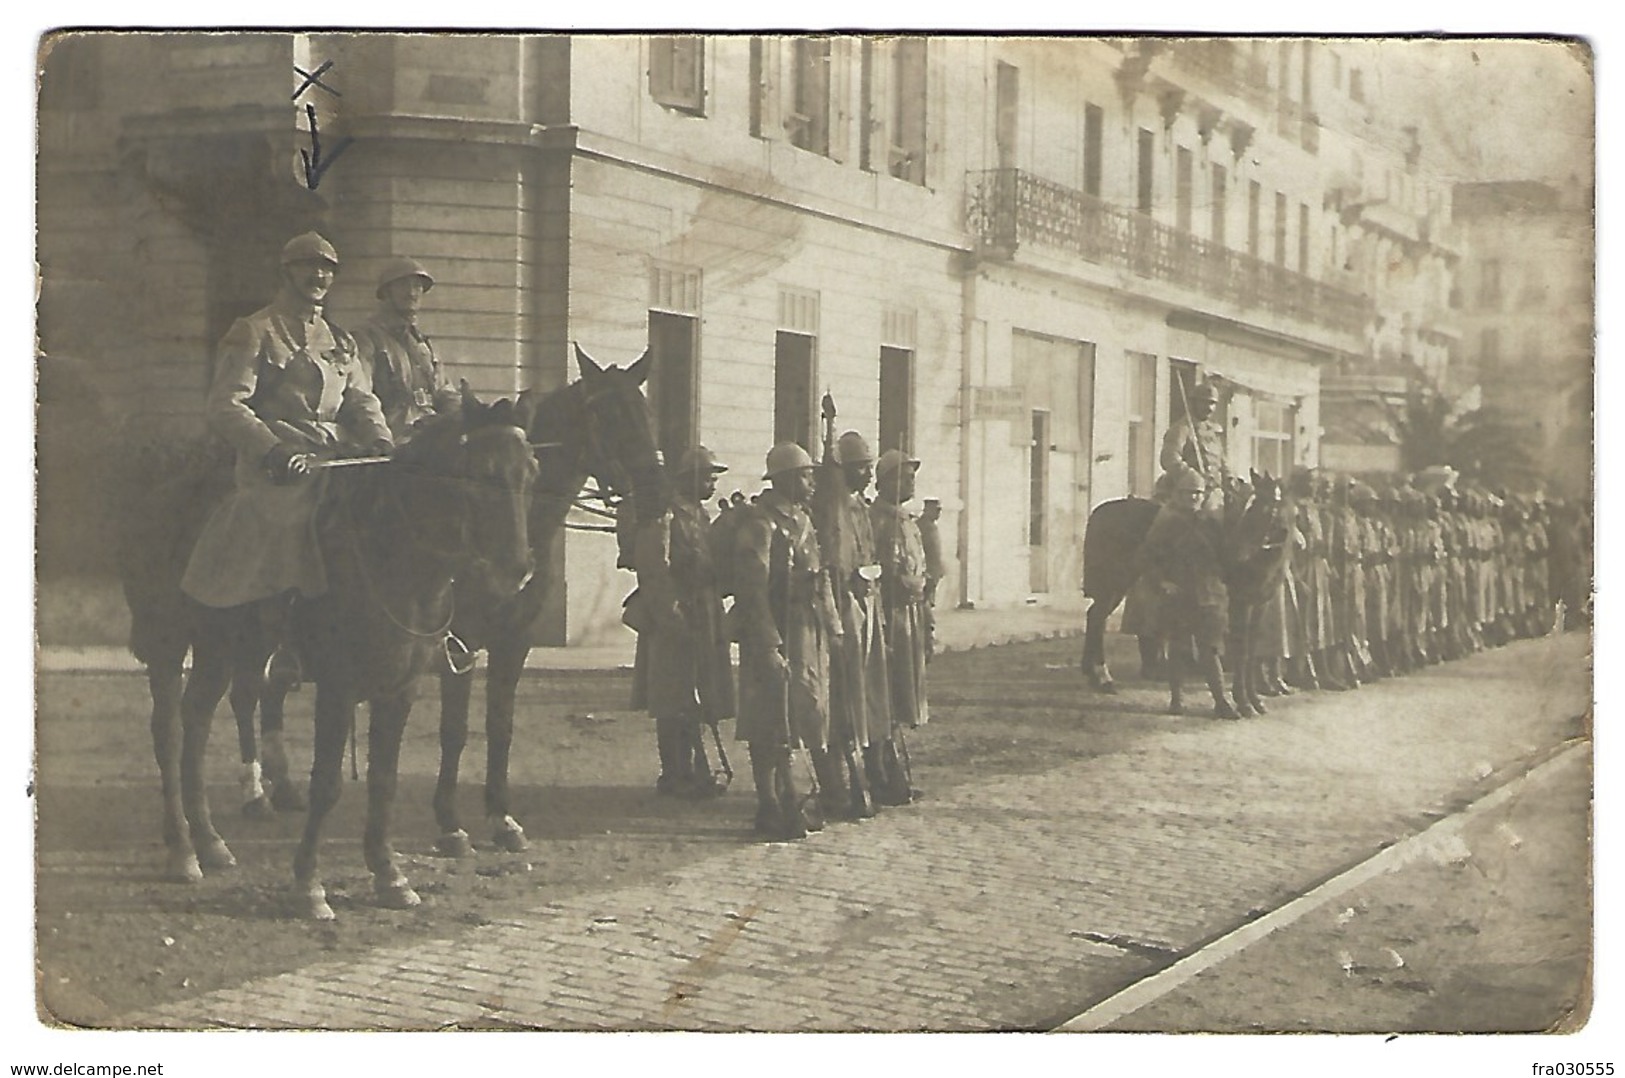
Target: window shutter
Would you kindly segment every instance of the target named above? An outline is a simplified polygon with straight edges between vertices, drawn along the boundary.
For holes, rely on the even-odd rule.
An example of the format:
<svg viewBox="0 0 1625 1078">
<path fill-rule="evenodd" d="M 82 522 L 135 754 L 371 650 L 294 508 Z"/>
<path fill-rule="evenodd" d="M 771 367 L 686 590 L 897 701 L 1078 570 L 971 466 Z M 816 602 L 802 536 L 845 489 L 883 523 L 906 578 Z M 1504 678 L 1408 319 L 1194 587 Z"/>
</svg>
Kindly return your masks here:
<svg viewBox="0 0 1625 1078">
<path fill-rule="evenodd" d="M 945 54 L 950 44 L 945 38 L 933 37 L 927 39 L 926 54 L 927 77 L 925 185 L 934 189 L 942 187 L 945 175 L 945 162 L 947 94 L 945 84 L 949 58 Z"/>
<path fill-rule="evenodd" d="M 649 79 L 649 92 L 655 100 L 663 102 L 669 97 L 673 86 L 673 49 L 674 39 L 669 37 L 650 37 L 648 41 L 650 52 Z"/>
<path fill-rule="evenodd" d="M 851 38 L 832 38 L 829 45 L 830 83 L 829 150 L 828 155 L 833 161 L 844 162 L 847 158 L 851 124 Z"/>
</svg>

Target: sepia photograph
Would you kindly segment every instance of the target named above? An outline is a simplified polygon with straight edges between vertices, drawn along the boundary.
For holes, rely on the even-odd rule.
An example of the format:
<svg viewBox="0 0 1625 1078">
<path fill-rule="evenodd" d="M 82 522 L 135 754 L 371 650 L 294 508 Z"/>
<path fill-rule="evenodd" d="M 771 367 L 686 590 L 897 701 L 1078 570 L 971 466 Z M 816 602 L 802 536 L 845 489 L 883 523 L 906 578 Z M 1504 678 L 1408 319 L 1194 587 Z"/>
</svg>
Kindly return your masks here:
<svg viewBox="0 0 1625 1078">
<path fill-rule="evenodd" d="M 544 1031 L 548 1032 L 1277 1034 L 1508 1035 L 1512 1071 L 1565 1059 L 1597 1002 L 1593 631 L 1597 134 L 1594 44 L 1580 37 L 806 30 L 63 29 L 35 37 L 33 811 L 32 998 L 11 1003 L 69 1059 L 91 1031 Z"/>
</svg>

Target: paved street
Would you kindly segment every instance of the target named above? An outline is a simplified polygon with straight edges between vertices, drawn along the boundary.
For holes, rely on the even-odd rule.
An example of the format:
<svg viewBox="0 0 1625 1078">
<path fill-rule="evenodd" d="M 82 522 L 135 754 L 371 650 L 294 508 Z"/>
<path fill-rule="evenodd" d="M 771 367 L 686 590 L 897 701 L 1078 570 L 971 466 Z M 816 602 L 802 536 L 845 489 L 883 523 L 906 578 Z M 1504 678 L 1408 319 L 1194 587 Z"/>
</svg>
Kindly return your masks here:
<svg viewBox="0 0 1625 1078">
<path fill-rule="evenodd" d="M 1162 691 L 1138 686 L 1115 700 L 1085 696 L 1072 659 L 1075 640 L 973 651 L 938 685 L 936 701 L 996 740 L 1003 710 L 1036 706 L 1077 708 L 1079 737 L 1096 742 L 1092 755 L 1032 760 L 1028 769 L 934 789 L 928 800 L 859 824 L 837 824 L 799 844 L 717 847 L 664 875 L 537 903 L 520 913 L 425 942 L 376 947 L 357 960 L 325 962 L 125 1016 L 121 1025 L 179 1027 L 536 1027 L 552 1029 L 949 1030 L 1048 1029 L 1468 804 L 1589 734 L 1587 636 L 1571 634 L 1521 644 L 1352 693 L 1293 697 L 1264 717 L 1235 723 L 1156 714 Z M 1570 812 L 1555 826 L 1583 849 L 1586 816 Z M 1253 1028 L 1297 1028 L 1286 1014 L 1262 1014 Z M 1582 932 L 1590 911 L 1576 908 L 1570 916 Z M 1172 1011 L 1161 1028 L 1186 1028 Z"/>
</svg>

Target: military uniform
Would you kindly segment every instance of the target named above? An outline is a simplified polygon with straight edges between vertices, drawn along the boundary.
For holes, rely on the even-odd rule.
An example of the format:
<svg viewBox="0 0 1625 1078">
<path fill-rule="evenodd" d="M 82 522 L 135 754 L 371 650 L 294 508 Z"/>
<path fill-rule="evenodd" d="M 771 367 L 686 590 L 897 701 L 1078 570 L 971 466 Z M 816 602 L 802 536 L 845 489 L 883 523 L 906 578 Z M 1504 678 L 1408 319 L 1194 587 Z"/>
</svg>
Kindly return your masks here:
<svg viewBox="0 0 1625 1078">
<path fill-rule="evenodd" d="M 415 315 L 402 314 L 385 297 L 386 286 L 406 276 L 424 280 L 426 291 L 433 286 L 433 278 L 413 259 L 393 259 L 386 265 L 379 279 L 378 295 L 382 303 L 372 317 L 356 334 L 360 350 L 369 365 L 373 387 L 396 442 L 406 441 L 414 424 L 436 412 L 436 396 L 448 388 L 431 340 L 418 327 Z"/>
<path fill-rule="evenodd" d="M 1188 417 L 1181 416 L 1172 423 L 1165 435 L 1159 459 L 1163 469 L 1175 473 L 1185 466 L 1194 469 L 1204 478 L 1206 490 L 1202 506 L 1205 511 L 1215 512 L 1223 510 L 1223 497 L 1229 475 L 1225 449 L 1225 433 L 1222 426 L 1212 418 L 1192 423 Z"/>
<path fill-rule="evenodd" d="M 344 446 L 388 447 L 391 435 L 353 340 L 317 311 L 305 318 L 286 296 L 235 323 L 220 342 L 215 378 L 206 403 L 207 422 L 237 450 L 236 489 L 206 522 L 183 579 L 183 590 L 208 607 L 233 607 L 294 590 L 308 597 L 326 591 L 326 573 L 316 538 L 315 511 L 324 483 L 323 473 L 279 483 L 266 469 L 272 450 L 333 456 Z"/>
<path fill-rule="evenodd" d="M 735 714 L 735 695 L 729 642 L 709 537 L 710 519 L 706 510 L 687 490 L 677 490 L 664 513 L 639 525 L 634 544 L 638 589 L 630 601 L 627 620 L 639 628 L 633 680 L 633 707 L 645 709 L 656 719 L 658 747 L 662 767 L 660 788 L 665 792 L 703 794 L 715 789 L 704 754 L 701 723 L 713 725 Z"/>
</svg>

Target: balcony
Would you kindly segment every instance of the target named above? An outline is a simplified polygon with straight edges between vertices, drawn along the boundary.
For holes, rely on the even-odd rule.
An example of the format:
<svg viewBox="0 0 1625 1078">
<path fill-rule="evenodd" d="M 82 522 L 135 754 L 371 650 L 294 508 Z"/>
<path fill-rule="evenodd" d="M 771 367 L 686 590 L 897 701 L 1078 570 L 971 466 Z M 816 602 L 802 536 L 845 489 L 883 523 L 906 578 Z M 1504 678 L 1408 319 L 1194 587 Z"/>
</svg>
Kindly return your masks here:
<svg viewBox="0 0 1625 1078">
<path fill-rule="evenodd" d="M 1267 65 L 1245 51 L 1238 42 L 1222 39 L 1191 39 L 1168 42 L 1167 49 L 1175 63 L 1220 88 L 1234 94 L 1260 110 L 1272 108 L 1274 91 L 1271 85 Z"/>
<path fill-rule="evenodd" d="M 1369 299 L 1251 257 L 1022 170 L 1000 169 L 970 174 L 967 185 L 971 195 L 967 224 L 988 254 L 1009 258 L 1025 243 L 1076 254 L 1091 263 L 1127 270 L 1143 278 L 1168 282 L 1247 309 L 1257 309 L 1349 334 L 1362 335 L 1373 310 Z"/>
</svg>

